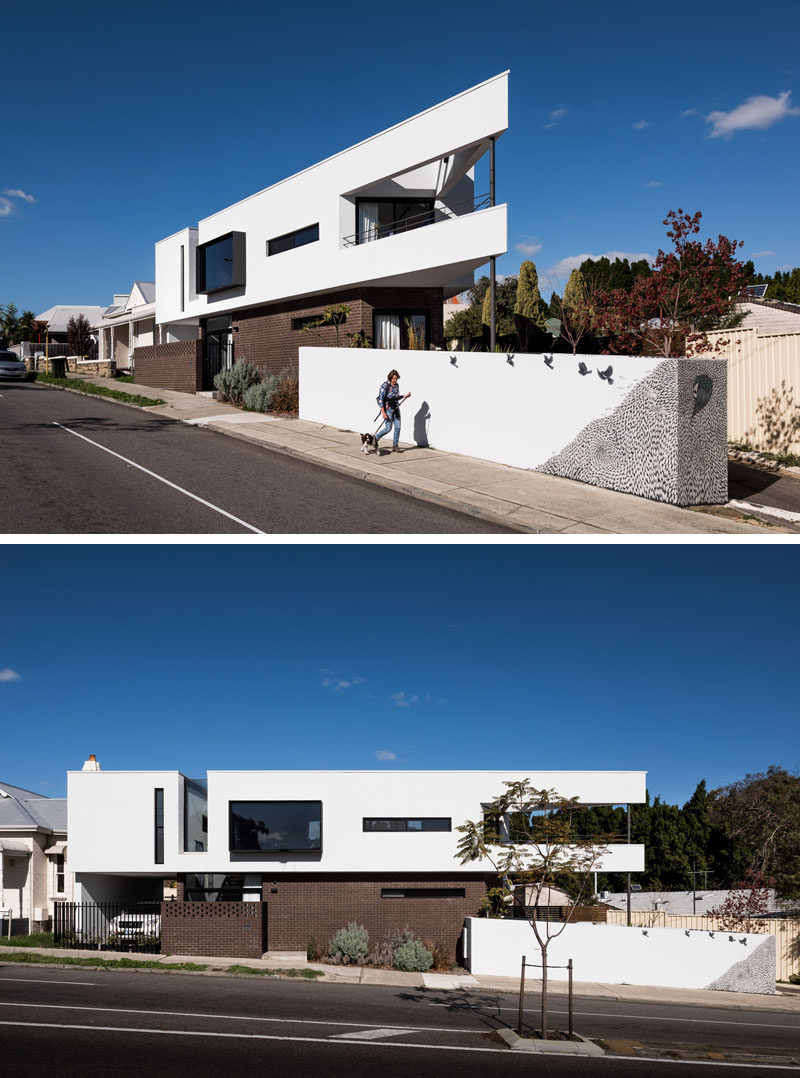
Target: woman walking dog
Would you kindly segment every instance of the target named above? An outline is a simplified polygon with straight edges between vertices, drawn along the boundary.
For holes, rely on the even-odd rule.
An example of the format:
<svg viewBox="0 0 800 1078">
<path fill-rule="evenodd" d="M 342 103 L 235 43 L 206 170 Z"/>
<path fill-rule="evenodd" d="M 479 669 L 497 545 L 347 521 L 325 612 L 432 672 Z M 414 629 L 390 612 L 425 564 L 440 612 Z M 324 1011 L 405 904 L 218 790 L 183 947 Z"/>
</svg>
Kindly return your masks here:
<svg viewBox="0 0 800 1078">
<path fill-rule="evenodd" d="M 398 382 L 400 376 L 398 371 L 393 369 L 388 373 L 386 381 L 381 385 L 378 397 L 378 402 L 385 425 L 375 434 L 375 443 L 376 453 L 380 455 L 379 439 L 393 429 L 393 441 L 392 452 L 402 452 L 399 447 L 399 438 L 401 426 L 399 405 L 412 394 L 408 393 L 401 397 Z"/>
</svg>

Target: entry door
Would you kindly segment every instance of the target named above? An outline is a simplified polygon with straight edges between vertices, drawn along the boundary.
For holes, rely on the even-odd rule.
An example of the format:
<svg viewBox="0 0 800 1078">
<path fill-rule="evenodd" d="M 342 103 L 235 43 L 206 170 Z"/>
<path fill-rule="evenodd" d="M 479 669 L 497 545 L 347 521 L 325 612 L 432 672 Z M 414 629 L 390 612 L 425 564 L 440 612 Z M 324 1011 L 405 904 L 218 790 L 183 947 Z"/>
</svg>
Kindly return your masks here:
<svg viewBox="0 0 800 1078">
<path fill-rule="evenodd" d="M 231 325 L 228 318 L 223 319 L 217 318 L 207 320 L 204 334 L 203 357 L 203 390 L 214 390 L 214 378 L 221 370 L 230 368 L 233 363 L 233 345 Z"/>
</svg>

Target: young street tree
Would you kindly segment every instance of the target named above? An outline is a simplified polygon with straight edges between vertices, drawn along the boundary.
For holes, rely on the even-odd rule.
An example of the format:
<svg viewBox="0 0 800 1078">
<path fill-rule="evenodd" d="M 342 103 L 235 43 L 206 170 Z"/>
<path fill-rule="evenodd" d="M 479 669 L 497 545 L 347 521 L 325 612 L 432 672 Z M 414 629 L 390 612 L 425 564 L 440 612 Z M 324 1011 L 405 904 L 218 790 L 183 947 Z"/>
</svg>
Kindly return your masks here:
<svg viewBox="0 0 800 1078">
<path fill-rule="evenodd" d="M 610 352 L 640 350 L 644 353 L 669 357 L 684 355 L 690 350 L 708 350 L 709 342 L 704 333 L 713 329 L 733 327 L 737 322 L 736 302 L 746 282 L 745 268 L 736 257 L 736 249 L 743 244 L 719 234 L 716 243 L 709 238 L 703 243 L 693 237 L 700 232 L 701 211 L 691 215 L 680 209 L 669 212 L 664 221 L 673 248 L 670 252 L 659 251 L 654 263 L 652 276 L 635 276 L 630 290 L 618 289 L 600 291 L 597 296 L 599 329 L 608 339 Z"/>
<path fill-rule="evenodd" d="M 725 931 L 752 933 L 765 933 L 769 929 L 764 920 L 768 912 L 769 894 L 769 882 L 756 870 L 749 870 L 742 881 L 729 891 L 723 903 L 708 910 L 708 915 L 717 919 L 720 928 Z"/>
<path fill-rule="evenodd" d="M 554 293 L 551 303 L 554 317 L 558 318 L 561 324 L 561 336 L 571 345 L 573 356 L 577 353 L 579 343 L 592 332 L 595 318 L 595 311 L 590 288 L 579 269 L 574 269 L 571 273 L 564 291 L 563 300 Z"/>
<path fill-rule="evenodd" d="M 548 949 L 551 941 L 563 932 L 581 901 L 590 891 L 590 877 L 608 848 L 603 842 L 578 835 L 574 820 L 582 810 L 576 798 L 564 798 L 555 789 L 537 789 L 524 780 L 504 783 L 506 790 L 486 806 L 482 820 L 468 821 L 455 829 L 461 833 L 456 855 L 462 864 L 480 860 L 489 862 L 497 873 L 506 901 L 514 901 L 516 887 L 523 888 L 523 903 L 541 955 L 542 975 L 541 1014 L 542 1038 L 548 1037 Z M 552 889 L 567 888 L 573 902 L 560 923 L 547 919 Z"/>
</svg>

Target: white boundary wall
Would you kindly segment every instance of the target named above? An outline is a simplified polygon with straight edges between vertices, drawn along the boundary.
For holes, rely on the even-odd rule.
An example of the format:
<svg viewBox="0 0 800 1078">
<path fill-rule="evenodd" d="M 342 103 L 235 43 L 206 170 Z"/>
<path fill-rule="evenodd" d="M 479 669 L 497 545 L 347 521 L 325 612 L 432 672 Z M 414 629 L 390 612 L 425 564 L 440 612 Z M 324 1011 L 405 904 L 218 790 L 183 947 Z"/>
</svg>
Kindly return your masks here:
<svg viewBox="0 0 800 1078">
<path fill-rule="evenodd" d="M 300 347 L 300 418 L 362 433 L 375 431 L 376 395 L 390 368 L 399 369 L 401 391 L 413 393 L 403 406 L 401 442 L 427 444 L 435 448 L 522 468 L 535 469 L 561 450 L 592 421 L 610 415 L 638 383 L 663 362 L 663 357 L 581 356 L 554 354 L 551 369 L 541 354 L 512 354 L 492 353 Z M 597 376 L 611 364 L 613 368 L 613 384 Z M 581 360 L 593 372 L 584 377 L 576 372 Z"/>
<path fill-rule="evenodd" d="M 599 924 L 577 923 L 567 925 L 561 935 L 553 939 L 548 949 L 548 965 L 565 966 L 572 957 L 575 980 L 617 984 L 632 984 L 699 989 L 707 988 L 730 971 L 732 967 L 748 958 L 764 943 L 772 939 L 771 966 L 765 979 L 766 987 L 741 987 L 742 991 L 775 991 L 774 936 L 721 932 L 705 932 L 663 928 L 632 928 Z M 465 961 L 471 972 L 480 975 L 519 976 L 523 954 L 531 963 L 541 963 L 540 950 L 532 928 L 526 920 L 501 920 L 469 918 L 465 921 Z M 550 979 L 567 981 L 567 969 L 551 969 Z M 538 979 L 541 975 L 539 970 L 529 970 L 529 976 Z"/>
</svg>

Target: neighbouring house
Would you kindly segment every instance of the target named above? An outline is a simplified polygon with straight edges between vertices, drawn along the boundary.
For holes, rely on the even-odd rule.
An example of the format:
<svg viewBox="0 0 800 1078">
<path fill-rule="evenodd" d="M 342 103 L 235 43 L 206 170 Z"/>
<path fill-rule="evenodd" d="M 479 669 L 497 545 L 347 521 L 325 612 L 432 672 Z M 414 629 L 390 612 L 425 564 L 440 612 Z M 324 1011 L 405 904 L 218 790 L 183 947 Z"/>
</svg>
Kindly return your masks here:
<svg viewBox="0 0 800 1078">
<path fill-rule="evenodd" d="M 0 909 L 10 911 L 12 935 L 46 929 L 52 917 L 54 901 L 73 899 L 73 875 L 67 866 L 67 798 L 50 798 L 0 781 Z M 8 932 L 7 918 L 1 918 L 0 932 Z"/>
<path fill-rule="evenodd" d="M 636 891 L 631 893 L 630 900 L 632 913 L 661 913 L 671 916 L 707 916 L 711 910 L 722 906 L 730 893 L 730 889 L 712 889 L 699 888 L 695 889 L 651 892 Z M 765 917 L 772 918 L 787 916 L 797 916 L 796 904 L 782 902 L 777 899 L 774 888 L 769 888 Z M 627 910 L 627 892 L 600 892 L 599 897 L 607 906 L 619 910 Z"/>
<path fill-rule="evenodd" d="M 215 375 L 241 357 L 267 374 L 297 368 L 299 345 L 347 345 L 358 333 L 380 348 L 441 348 L 443 300 L 472 286 L 475 269 L 506 250 L 506 205 L 492 205 L 489 193 L 475 191 L 474 167 L 507 128 L 507 71 L 459 94 L 159 241 L 155 247 L 155 323 L 169 328 L 153 345 L 135 349 L 135 378 L 142 383 L 187 391 L 210 391 Z M 340 304 L 350 307 L 345 323 L 308 327 L 320 320 L 326 307 Z"/>
<path fill-rule="evenodd" d="M 46 326 L 46 336 L 50 344 L 67 344 L 68 326 L 70 319 L 83 315 L 91 327 L 95 327 L 103 312 L 104 308 L 97 306 L 69 305 L 55 305 L 36 317 L 36 322 Z M 43 341 L 38 347 L 41 352 L 45 352 L 45 345 Z"/>
<path fill-rule="evenodd" d="M 710 349 L 706 354 L 727 358 L 728 364 L 728 390 L 727 407 L 729 440 L 745 442 L 758 450 L 800 453 L 800 305 L 768 300 L 751 300 L 738 305 L 745 317 L 737 329 L 707 332 Z"/>
<path fill-rule="evenodd" d="M 68 773 L 71 866 L 76 874 L 76 900 L 83 903 L 138 902 L 165 898 L 165 881 L 177 881 L 176 899 L 161 904 L 161 947 L 165 952 L 256 957 L 264 951 L 304 951 L 312 941 L 324 951 L 332 934 L 352 920 L 366 926 L 376 946 L 386 932 L 405 926 L 455 955 L 465 917 L 476 913 L 496 877 L 489 863 L 460 864 L 455 858 L 460 823 L 478 818 L 506 781 L 528 779 L 537 788 L 551 788 L 589 804 L 644 803 L 646 780 L 645 772 L 353 771 L 209 771 L 203 779 L 191 779 L 176 771 L 83 771 Z M 644 846 L 622 842 L 607 848 L 601 871 L 640 872 L 644 867 Z"/>
<path fill-rule="evenodd" d="M 107 365 L 111 370 L 132 370 L 135 347 L 156 344 L 155 319 L 155 286 L 154 282 L 136 281 L 128 294 L 114 294 L 112 304 L 105 309 L 93 327 L 98 333 L 98 363 Z"/>
</svg>

